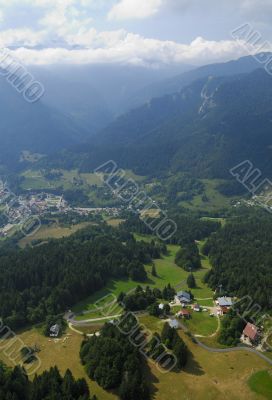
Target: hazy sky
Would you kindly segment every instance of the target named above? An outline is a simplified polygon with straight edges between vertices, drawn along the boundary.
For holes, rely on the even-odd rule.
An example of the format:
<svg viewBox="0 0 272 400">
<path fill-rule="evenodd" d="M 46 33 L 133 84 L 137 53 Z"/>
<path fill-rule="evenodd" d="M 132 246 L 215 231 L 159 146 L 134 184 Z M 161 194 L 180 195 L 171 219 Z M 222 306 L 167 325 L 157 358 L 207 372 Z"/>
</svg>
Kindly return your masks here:
<svg viewBox="0 0 272 400">
<path fill-rule="evenodd" d="M 0 46 L 9 47 L 17 57 L 27 64 L 78 63 L 128 63 L 140 65 L 181 64 L 201 64 L 234 58 L 247 54 L 249 50 L 255 51 L 263 43 L 268 51 L 272 40 L 272 0 L 74 0 L 0 0 Z M 246 23 L 261 34 L 257 45 L 250 47 L 232 38 L 231 31 Z"/>
</svg>

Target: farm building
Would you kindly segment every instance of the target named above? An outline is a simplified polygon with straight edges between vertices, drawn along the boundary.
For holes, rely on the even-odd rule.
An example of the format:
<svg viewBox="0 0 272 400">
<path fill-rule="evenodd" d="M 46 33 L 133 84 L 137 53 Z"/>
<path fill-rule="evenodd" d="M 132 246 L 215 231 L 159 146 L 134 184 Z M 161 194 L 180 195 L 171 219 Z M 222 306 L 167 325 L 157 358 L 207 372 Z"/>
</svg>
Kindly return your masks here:
<svg viewBox="0 0 272 400">
<path fill-rule="evenodd" d="M 177 296 L 177 300 L 181 303 L 190 303 L 191 301 L 191 295 L 187 292 L 183 291 L 179 291 L 181 292 L 178 292 L 176 298 Z"/>
<path fill-rule="evenodd" d="M 250 323 L 247 323 L 247 324 L 243 331 L 242 339 L 251 341 L 250 342 L 250 343 L 255 344 L 257 343 L 260 337 L 260 333 L 259 332 L 258 327 Z"/>
<path fill-rule="evenodd" d="M 217 299 L 216 304 L 220 306 L 221 307 L 231 307 L 233 304 L 232 299 L 229 297 L 221 297 Z"/>
<path fill-rule="evenodd" d="M 190 319 L 191 315 L 190 311 L 186 309 L 183 309 L 177 313 L 177 316 L 181 318 Z"/>
</svg>

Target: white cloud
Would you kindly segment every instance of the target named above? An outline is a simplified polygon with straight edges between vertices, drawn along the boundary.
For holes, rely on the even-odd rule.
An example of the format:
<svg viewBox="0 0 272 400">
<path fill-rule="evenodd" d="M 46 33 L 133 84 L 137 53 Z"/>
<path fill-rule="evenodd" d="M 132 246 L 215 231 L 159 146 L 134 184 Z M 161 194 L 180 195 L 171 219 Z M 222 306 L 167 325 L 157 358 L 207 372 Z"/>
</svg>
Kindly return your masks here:
<svg viewBox="0 0 272 400">
<path fill-rule="evenodd" d="M 235 41 L 209 41 L 199 37 L 194 40 L 189 44 L 183 44 L 170 41 L 163 41 L 152 39 L 148 39 L 138 35 L 126 32 L 123 30 L 111 32 L 98 32 L 93 29 L 78 39 L 74 38 L 74 45 L 80 41 L 88 43 L 90 47 L 74 50 L 63 48 L 49 48 L 40 50 L 21 48 L 14 50 L 13 54 L 25 64 L 33 64 L 44 65 L 58 63 L 60 64 L 65 63 L 84 64 L 91 63 L 116 63 L 140 65 L 153 67 L 164 64 L 187 63 L 199 65 L 204 63 L 220 61 L 239 57 L 248 53 L 240 44 Z"/>
<path fill-rule="evenodd" d="M 188 63 L 196 65 L 235 58 L 248 53 L 240 44 L 233 40 L 213 41 L 198 37 L 190 43 L 186 44 L 170 41 L 147 38 L 137 34 L 130 33 L 123 29 L 98 31 L 94 28 L 90 10 L 106 5 L 108 10 L 113 1 L 106 0 L 0 0 L 1 11 L 5 12 L 5 7 L 24 4 L 39 7 L 40 18 L 34 28 L 8 29 L 0 33 L 0 46 L 13 48 L 13 52 L 23 63 L 30 64 L 77 63 L 117 63 L 153 66 L 161 64 Z M 205 0 L 205 6 L 203 0 L 116 0 L 107 17 L 116 20 L 139 18 L 146 18 L 166 9 L 182 13 L 194 6 L 200 14 L 208 6 L 218 7 L 218 0 Z M 244 12 L 251 13 L 256 10 L 259 3 L 253 0 L 241 0 L 240 4 Z M 272 0 L 259 0 L 264 7 Z M 228 6 L 235 4 L 233 0 L 228 0 Z M 34 49 L 38 45 L 42 46 L 42 50 Z M 71 46 L 76 46 L 80 49 L 71 50 Z M 51 47 L 50 43 L 55 43 Z M 31 49 L 25 47 L 34 47 Z"/>
<path fill-rule="evenodd" d="M 26 28 L 22 28 L 24 29 L 9 29 L 4 31 L 0 31 L 0 47 L 24 46 L 28 46 L 32 47 L 37 45 L 41 43 L 46 37 L 47 33 L 44 31 L 34 31 L 30 29 Z"/>
<path fill-rule="evenodd" d="M 140 19 L 149 17 L 157 13 L 163 3 L 163 0 L 121 0 L 111 8 L 108 14 L 108 18 L 112 20 Z"/>
</svg>

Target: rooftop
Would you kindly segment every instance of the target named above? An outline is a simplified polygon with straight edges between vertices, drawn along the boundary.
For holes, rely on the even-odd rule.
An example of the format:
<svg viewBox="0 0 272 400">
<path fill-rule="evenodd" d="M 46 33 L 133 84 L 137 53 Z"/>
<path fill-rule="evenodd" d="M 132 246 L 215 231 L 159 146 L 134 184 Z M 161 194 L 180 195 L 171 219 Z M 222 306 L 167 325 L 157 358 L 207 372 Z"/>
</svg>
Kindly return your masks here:
<svg viewBox="0 0 272 400">
<path fill-rule="evenodd" d="M 254 325 L 250 323 L 248 323 L 245 328 L 243 332 L 243 334 L 249 338 L 250 339 L 254 341 L 258 336 L 258 328 Z"/>
<path fill-rule="evenodd" d="M 175 319 L 171 320 L 169 322 L 170 327 L 173 328 L 177 329 L 179 326 L 179 322 Z"/>
<path fill-rule="evenodd" d="M 181 291 L 177 293 L 177 296 L 180 297 L 190 300 L 191 300 L 191 296 L 188 292 L 182 291 Z"/>
<path fill-rule="evenodd" d="M 228 306 L 232 306 L 233 302 L 232 304 L 232 299 L 229 297 L 221 297 L 217 299 L 218 303 L 221 307 Z"/>
<path fill-rule="evenodd" d="M 181 309 L 183 310 L 179 311 L 179 314 L 184 315 L 190 315 L 190 311 L 186 309 Z"/>
</svg>

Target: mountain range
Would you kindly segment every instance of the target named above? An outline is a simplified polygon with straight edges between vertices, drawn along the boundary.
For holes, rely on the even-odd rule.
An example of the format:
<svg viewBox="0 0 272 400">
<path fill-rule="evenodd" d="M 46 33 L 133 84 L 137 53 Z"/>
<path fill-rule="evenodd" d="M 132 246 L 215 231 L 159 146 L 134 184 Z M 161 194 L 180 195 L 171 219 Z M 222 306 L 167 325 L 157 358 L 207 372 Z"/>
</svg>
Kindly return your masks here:
<svg viewBox="0 0 272 400">
<path fill-rule="evenodd" d="M 201 177 L 211 177 L 222 178 L 229 177 L 229 169 L 247 158 L 265 173 L 271 176 L 271 170 L 270 163 L 271 159 L 272 99 L 272 77 L 262 69 L 256 69 L 252 72 L 218 77 L 210 75 L 194 81 L 176 93 L 153 99 L 142 106 L 133 110 L 117 119 L 106 128 L 93 137 L 88 146 L 74 148 L 71 156 L 64 155 L 63 160 L 73 160 L 82 170 L 90 170 L 110 159 L 114 160 L 122 167 L 132 169 L 142 175 L 156 175 L 169 171 L 185 171 Z"/>
<path fill-rule="evenodd" d="M 128 69 L 102 66 L 93 67 L 39 68 L 32 69 L 34 76 L 43 82 L 46 89 L 44 97 L 38 103 L 28 104 L 4 79 L 0 83 L 0 92 L 3 100 L 0 112 L 0 136 L 1 142 L 0 159 L 2 163 L 14 163 L 22 149 L 51 155 L 45 162 L 70 168 L 78 167 L 90 171 L 109 159 L 114 159 L 121 167 L 130 168 L 143 175 L 154 175 L 168 172 L 185 171 L 201 177 L 224 177 L 228 175 L 228 170 L 246 158 L 249 159 L 265 172 L 270 174 L 271 145 L 270 140 L 271 118 L 272 78 L 264 70 L 256 58 L 250 56 L 226 63 L 210 65 L 188 71 L 171 78 L 164 79 L 166 75 L 172 75 L 170 69 L 156 72 L 140 68 L 132 67 Z M 131 110 L 140 100 L 142 105 Z M 149 99 L 157 94 L 162 96 Z"/>
</svg>

